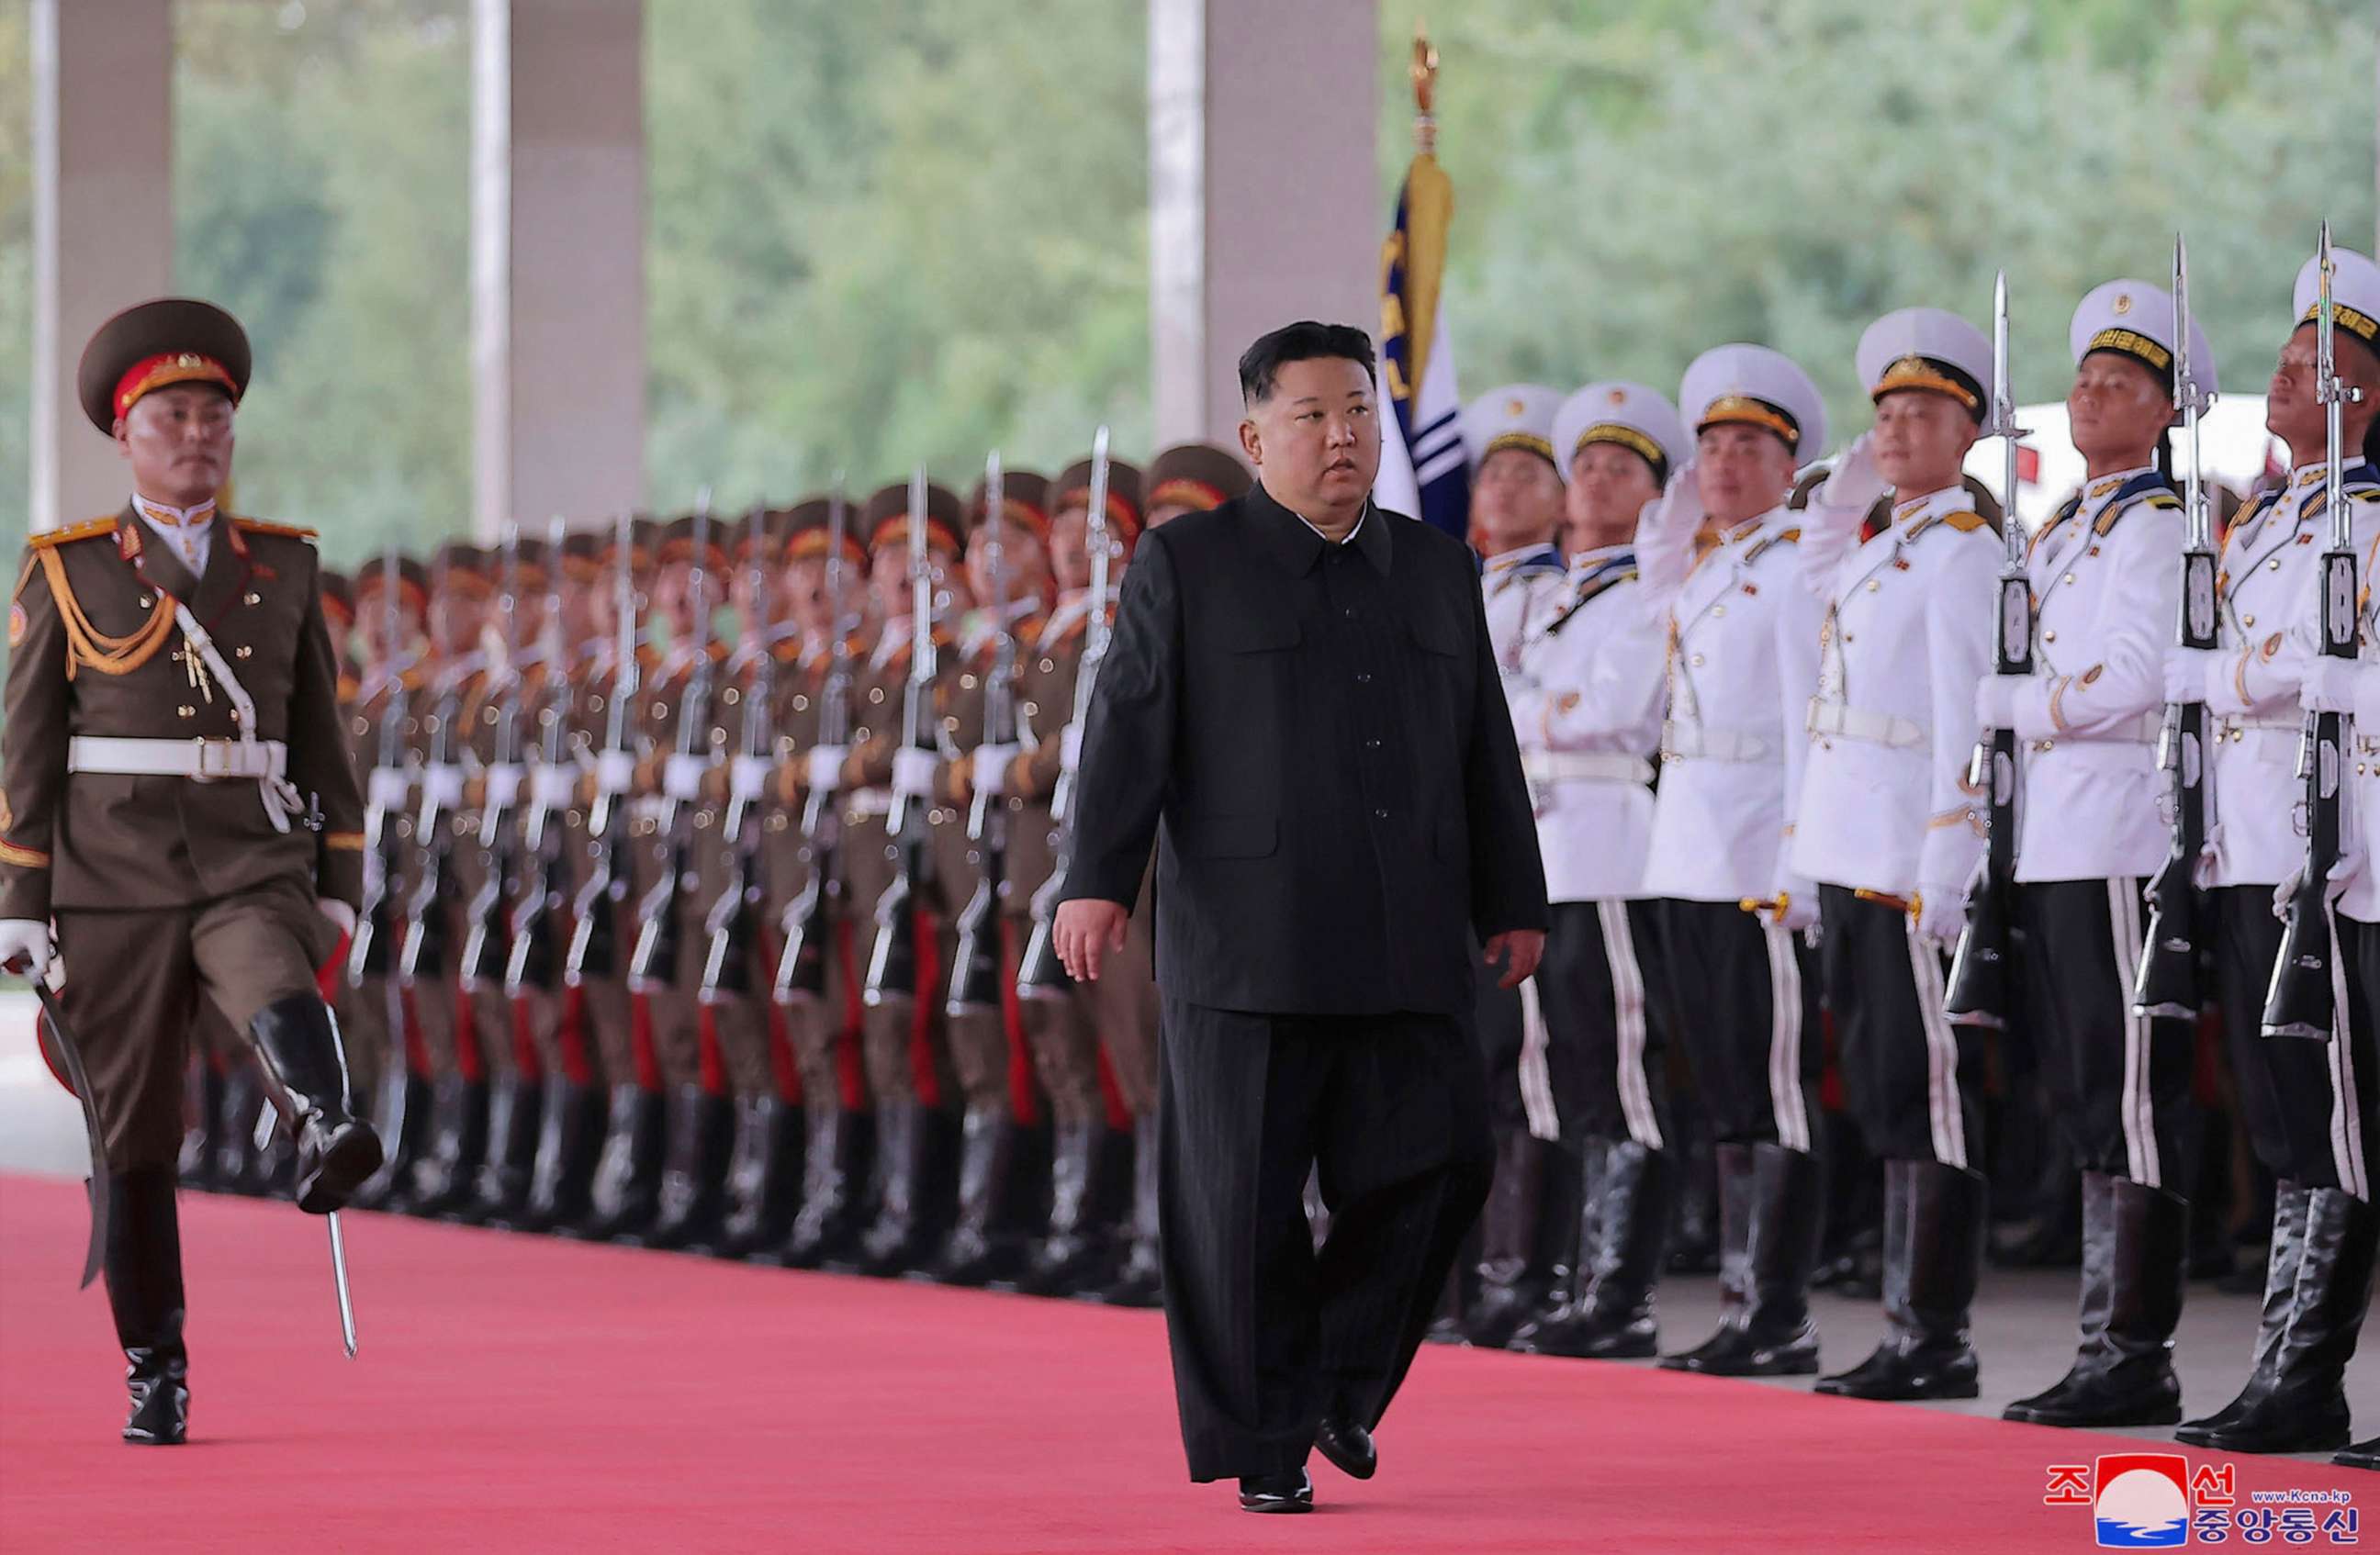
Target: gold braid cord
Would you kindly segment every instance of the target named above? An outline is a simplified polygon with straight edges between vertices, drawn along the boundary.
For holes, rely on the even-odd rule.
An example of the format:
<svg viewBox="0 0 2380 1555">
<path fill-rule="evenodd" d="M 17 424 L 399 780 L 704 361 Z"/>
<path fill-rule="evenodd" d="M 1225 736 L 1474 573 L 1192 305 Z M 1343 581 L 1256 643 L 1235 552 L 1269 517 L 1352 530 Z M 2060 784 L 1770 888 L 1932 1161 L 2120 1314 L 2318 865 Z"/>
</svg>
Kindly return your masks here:
<svg viewBox="0 0 2380 1555">
<path fill-rule="evenodd" d="M 154 609 L 140 631 L 119 638 L 98 632 L 78 602 L 67 578 L 63 557 L 54 548 L 42 548 L 38 556 L 67 638 L 66 677 L 71 681 L 79 667 L 87 667 L 103 675 L 123 676 L 146 665 L 174 630 L 176 615 L 169 609 Z"/>
</svg>

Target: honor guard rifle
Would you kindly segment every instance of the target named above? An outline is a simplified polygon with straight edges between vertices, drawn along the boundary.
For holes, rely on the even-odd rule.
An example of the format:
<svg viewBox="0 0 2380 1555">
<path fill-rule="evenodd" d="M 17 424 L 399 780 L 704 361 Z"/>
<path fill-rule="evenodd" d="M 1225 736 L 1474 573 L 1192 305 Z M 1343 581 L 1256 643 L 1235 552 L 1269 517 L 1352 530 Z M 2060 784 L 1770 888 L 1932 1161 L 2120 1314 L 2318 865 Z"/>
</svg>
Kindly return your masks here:
<svg viewBox="0 0 2380 1555">
<path fill-rule="evenodd" d="M 370 778 L 363 904 L 349 950 L 348 971 L 350 983 L 386 975 L 402 941 L 403 922 L 399 888 L 401 868 L 396 821 L 409 790 L 402 731 L 409 705 L 403 678 L 401 609 L 397 548 L 393 543 L 384 551 L 381 575 L 383 701 L 379 721 L 377 759 Z"/>
<path fill-rule="evenodd" d="M 447 669 L 432 705 L 430 744 L 415 831 L 419 874 L 410 897 L 400 962 L 404 982 L 442 981 L 450 970 L 452 925 L 457 888 L 453 871 L 453 845 L 445 813 L 461 802 L 462 786 L 454 733 L 468 675 L 455 667 Z M 442 561 L 432 586 L 432 602 L 443 595 L 452 564 Z"/>
<path fill-rule="evenodd" d="M 622 920 L 633 885 L 631 824 L 626 813 L 635 765 L 631 710 L 641 691 L 638 648 L 638 600 L 634 572 L 632 516 L 625 511 L 618 519 L 615 545 L 615 666 L 603 746 L 597 755 L 596 790 L 589 818 L 591 868 L 574 902 L 572 936 L 565 966 L 565 984 L 579 987 L 588 978 L 615 978 L 625 970 L 627 924 Z"/>
<path fill-rule="evenodd" d="M 2207 716 L 2203 697 L 2167 705 L 2159 741 L 2159 764 L 2170 781 L 2172 841 L 2168 858 L 2147 890 L 2151 908 L 2144 949 L 2132 989 L 2133 1011 L 2138 1016 L 2197 1019 L 2204 996 L 2199 972 L 2200 952 L 2209 945 L 2204 901 L 2195 881 L 2206 839 L 2205 741 Z M 2200 420 L 2214 400 L 2198 383 L 2192 348 L 2186 245 L 2178 235 L 2173 260 L 2172 298 L 2175 321 L 2174 404 L 2188 447 L 2184 486 L 2185 536 L 2177 638 L 2184 649 L 2212 650 L 2218 642 L 2217 558 L 2213 548 L 2211 514 L 2201 474 Z"/>
<path fill-rule="evenodd" d="M 2012 729 L 1985 730 L 1976 748 L 1968 778 L 1972 788 L 1987 792 L 1986 847 L 1982 873 L 1970 893 L 1965 921 L 1949 975 L 1946 1014 L 1952 1020 L 1994 1028 L 2005 1026 L 2009 1013 L 2017 825 L 2018 743 Z M 1980 436 L 2002 440 L 2005 512 L 2003 566 L 1998 578 L 1994 629 L 1995 670 L 2000 676 L 2029 677 L 2032 672 L 2033 612 L 2022 526 L 2016 520 L 2019 442 L 2025 433 L 2016 426 L 2010 372 L 2010 320 L 2005 271 L 1994 283 L 1993 411 Z"/>
<path fill-rule="evenodd" d="M 516 870 L 515 823 L 523 778 L 522 714 L 527 684 L 521 663 L 523 649 L 519 630 L 520 538 L 516 526 L 506 524 L 504 535 L 504 559 L 499 607 L 503 614 L 504 661 L 495 705 L 498 714 L 490 764 L 484 775 L 482 804 L 478 834 L 485 867 L 485 879 L 467 909 L 467 923 L 459 976 L 465 989 L 501 987 L 510 958 L 510 917 L 505 902 Z"/>
<path fill-rule="evenodd" d="M 972 798 L 967 834 L 980 856 L 980 880 L 961 915 L 945 1012 L 953 1017 L 1000 1007 L 1005 966 L 1001 932 L 1002 910 L 1008 889 L 1006 875 L 1007 812 L 1004 802 L 978 787 Z M 1004 748 L 1017 742 L 1014 690 L 1016 655 L 1003 543 L 1004 489 L 1000 455 L 996 451 L 988 457 L 985 482 L 986 561 L 990 574 L 994 610 L 994 651 L 984 692 L 981 744 Z"/>
<path fill-rule="evenodd" d="M 836 845 L 839 839 L 835 781 L 819 781 L 829 775 L 813 771 L 801 819 L 804 861 L 809 875 L 803 890 L 785 909 L 782 925 L 783 946 L 772 993 L 780 1003 L 814 1000 L 824 996 L 828 943 L 843 890 L 837 876 Z M 829 669 L 819 700 L 814 749 L 842 750 L 848 741 L 852 650 L 845 626 L 845 546 L 847 510 L 842 479 L 838 476 L 830 504 L 830 547 L 826 567 L 831 640 Z"/>
<path fill-rule="evenodd" d="M 730 770 L 730 794 L 722 836 L 727 850 L 728 874 L 724 887 L 707 914 L 708 946 L 699 991 L 704 1003 L 750 995 L 758 990 L 757 966 L 763 953 L 760 932 L 768 888 L 762 838 L 765 799 L 774 744 L 775 646 L 778 624 L 773 608 L 777 597 L 768 507 L 756 505 L 747 531 L 749 552 L 744 637 L 752 668 L 744 689 L 739 744 Z"/>
<path fill-rule="evenodd" d="M 864 1002 L 873 1008 L 891 997 L 917 995 L 920 969 L 917 940 L 917 914 L 931 878 L 930 825 L 925 805 L 901 776 L 904 756 L 915 753 L 930 760 L 940 755 L 933 695 L 937 667 L 932 624 L 933 584 L 926 531 L 926 471 L 920 465 L 913 472 L 908 499 L 908 562 L 912 588 L 911 659 L 905 703 L 901 745 L 894 754 L 895 776 L 886 831 L 898 861 L 894 875 L 874 908 L 876 932 L 864 986 Z"/>
<path fill-rule="evenodd" d="M 1108 616 L 1111 544 L 1107 507 L 1110 432 L 1103 425 L 1095 434 L 1088 496 L 1087 543 L 1090 580 L 1084 652 L 1077 667 L 1070 722 L 1062 736 L 1066 751 L 1052 799 L 1052 819 L 1062 830 L 1050 876 L 1037 891 L 1032 905 L 1032 928 L 1020 964 L 1017 991 L 1021 999 L 1061 997 L 1073 982 L 1055 949 L 1053 927 L 1058 902 L 1070 864 L 1074 838 L 1073 802 L 1077 779 L 1075 756 L 1090 710 L 1097 675 L 1107 653 L 1111 631 Z"/>
<path fill-rule="evenodd" d="M 504 970 L 504 990 L 516 997 L 526 992 L 552 993 L 559 982 L 566 949 L 564 934 L 568 878 L 565 851 L 565 829 L 558 817 L 573 803 L 577 774 L 568 745 L 572 694 L 568 657 L 575 647 L 565 634 L 563 593 L 565 525 L 558 516 L 551 522 L 548 545 L 548 584 L 542 635 L 546 669 L 536 763 L 528 773 L 529 801 L 525 812 L 522 843 L 523 873 L 510 924 L 510 952 Z"/>
<path fill-rule="evenodd" d="M 713 672 L 710 655 L 712 625 L 708 561 L 711 524 L 710 488 L 705 487 L 698 499 L 687 591 L 694 607 L 694 652 L 684 690 L 677 701 L 675 749 L 664 763 L 662 808 L 655 833 L 666 840 L 668 854 L 664 874 L 638 904 L 641 926 L 629 968 L 629 986 L 639 993 L 675 987 L 682 936 L 679 916 L 685 898 L 700 886 L 694 849 L 695 820 L 702 806 L 701 778 L 708 762 Z"/>
<path fill-rule="evenodd" d="M 2329 1041 L 2339 1016 L 2335 993 L 2343 981 L 2331 908 L 2331 877 L 2341 855 L 2341 806 L 2345 752 L 2352 732 L 2350 714 L 2311 711 L 2306 717 L 2299 762 L 2305 783 L 2307 856 L 2288 904 L 2284 942 L 2274 968 L 2263 1014 L 2264 1034 Z M 2336 372 L 2334 267 L 2329 227 L 2325 220 L 2319 234 L 2315 393 L 2326 416 L 2325 504 L 2331 546 L 2320 561 L 2321 654 L 2352 660 L 2358 654 L 2358 573 L 2340 447 L 2342 406 L 2362 400 L 2360 388 L 2340 383 Z"/>
</svg>

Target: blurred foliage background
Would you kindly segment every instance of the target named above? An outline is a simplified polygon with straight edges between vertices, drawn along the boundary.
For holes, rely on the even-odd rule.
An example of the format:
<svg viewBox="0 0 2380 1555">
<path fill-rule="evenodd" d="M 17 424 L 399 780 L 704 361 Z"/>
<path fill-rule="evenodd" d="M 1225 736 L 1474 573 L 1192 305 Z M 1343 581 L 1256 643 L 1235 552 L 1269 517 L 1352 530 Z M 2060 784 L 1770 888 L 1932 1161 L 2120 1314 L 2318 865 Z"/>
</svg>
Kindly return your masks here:
<svg viewBox="0 0 2380 1555">
<path fill-rule="evenodd" d="M 2062 393 L 2067 317 L 2082 290 L 2118 273 L 2162 279 L 2177 226 L 2191 234 L 2197 300 L 2228 386 L 2259 391 L 2286 325 L 2290 283 L 2325 214 L 2350 245 L 2369 247 L 2374 225 L 2374 0 L 2098 0 L 2069 6 L 1959 0 L 1880 11 L 1868 0 L 1472 0 L 1427 8 L 1441 54 L 1439 154 L 1457 190 L 1448 306 L 1463 385 L 1627 376 L 1669 388 L 1694 352 L 1730 338 L 1769 342 L 1802 359 L 1850 428 L 1863 424 L 1850 356 L 1860 328 L 1888 307 L 1934 302 L 1982 320 L 1995 268 L 2010 271 L 2021 396 Z M 923 457 L 957 480 L 996 442 L 1014 464 L 1056 469 L 1105 417 L 1132 452 L 1148 440 L 1144 17 L 1134 0 L 648 0 L 650 481 L 641 500 L 667 507 L 709 480 L 724 504 L 792 494 L 842 466 L 860 489 Z M 467 0 L 180 0 L 176 87 L 176 284 L 231 306 L 255 335 L 262 374 L 242 418 L 237 500 L 246 510 L 319 525 L 337 561 L 463 528 L 469 488 L 467 267 L 468 79 Z M 12 552 L 24 520 L 30 366 L 30 91 L 26 0 L 0 0 L 0 544 Z M 1411 148 L 1405 63 L 1419 0 L 1381 0 L 1381 224 Z"/>
</svg>

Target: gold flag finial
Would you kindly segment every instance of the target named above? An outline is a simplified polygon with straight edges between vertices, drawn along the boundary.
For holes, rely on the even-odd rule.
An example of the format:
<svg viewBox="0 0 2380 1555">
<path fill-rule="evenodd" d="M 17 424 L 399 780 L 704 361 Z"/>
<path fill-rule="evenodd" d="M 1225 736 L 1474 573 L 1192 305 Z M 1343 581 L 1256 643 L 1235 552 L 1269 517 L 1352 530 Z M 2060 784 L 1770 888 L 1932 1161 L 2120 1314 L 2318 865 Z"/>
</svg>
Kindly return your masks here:
<svg viewBox="0 0 2380 1555">
<path fill-rule="evenodd" d="M 1417 148 L 1423 155 L 1434 153 L 1435 124 L 1433 110 L 1435 83 L 1439 68 L 1439 54 L 1427 37 L 1426 21 L 1417 19 L 1415 31 L 1410 75 L 1416 105 L 1415 134 Z"/>
</svg>

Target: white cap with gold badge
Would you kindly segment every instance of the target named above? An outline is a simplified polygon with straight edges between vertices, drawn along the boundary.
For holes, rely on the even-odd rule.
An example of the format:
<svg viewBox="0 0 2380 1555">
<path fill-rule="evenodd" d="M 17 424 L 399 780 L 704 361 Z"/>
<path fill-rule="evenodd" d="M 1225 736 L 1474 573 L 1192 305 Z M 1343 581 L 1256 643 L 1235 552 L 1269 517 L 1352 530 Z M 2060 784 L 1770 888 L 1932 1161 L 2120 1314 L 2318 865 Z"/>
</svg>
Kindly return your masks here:
<svg viewBox="0 0 2380 1555">
<path fill-rule="evenodd" d="M 1660 392 L 1639 383 L 1615 380 L 1591 383 L 1563 400 L 1553 420 L 1552 440 L 1564 481 L 1571 479 L 1571 465 L 1587 446 L 1599 442 L 1616 443 L 1641 454 L 1651 467 L 1657 485 L 1664 485 L 1689 443 L 1677 409 Z"/>
<path fill-rule="evenodd" d="M 2332 251 L 2334 265 L 2333 294 L 2336 329 L 2340 335 L 2358 339 L 2375 353 L 2380 353 L 2380 266 L 2360 252 L 2334 247 Z M 2315 319 L 2319 290 L 2318 259 L 2309 259 L 2298 274 L 2292 306 L 2299 324 Z"/>
<path fill-rule="evenodd" d="M 2107 352 L 2127 356 L 2143 365 L 2171 390 L 2178 341 L 2172 296 L 2168 287 L 2126 277 L 2103 283 L 2087 293 L 2076 308 L 2070 326 L 2070 349 L 2077 364 L 2093 353 Z M 2192 374 L 2201 391 L 2211 397 L 2217 390 L 2216 364 L 2207 336 L 2193 318 L 2189 349 Z"/>
<path fill-rule="evenodd" d="M 1492 454 L 1507 448 L 1523 448 L 1538 454 L 1558 466 L 1553 440 L 1554 419 L 1561 397 L 1554 390 L 1533 384 L 1512 384 L 1493 390 L 1474 400 L 1462 413 L 1462 430 L 1475 468 Z"/>
<path fill-rule="evenodd" d="M 1864 331 L 1855 352 L 1856 369 L 1872 403 L 1896 392 L 1929 391 L 1952 399 L 1979 423 L 1986 417 L 1993 391 L 1991 342 L 1982 331 L 1954 313 L 1933 307 L 1908 307 L 1880 317 Z"/>
<path fill-rule="evenodd" d="M 1695 434 L 1716 425 L 1739 424 L 1766 428 L 1784 440 L 1799 465 L 1815 461 L 1826 449 L 1827 417 L 1823 400 L 1811 378 L 1789 357 L 1768 347 L 1747 344 L 1730 344 L 1707 350 L 1688 366 L 1682 385 L 1678 404 L 1686 426 Z"/>
</svg>

